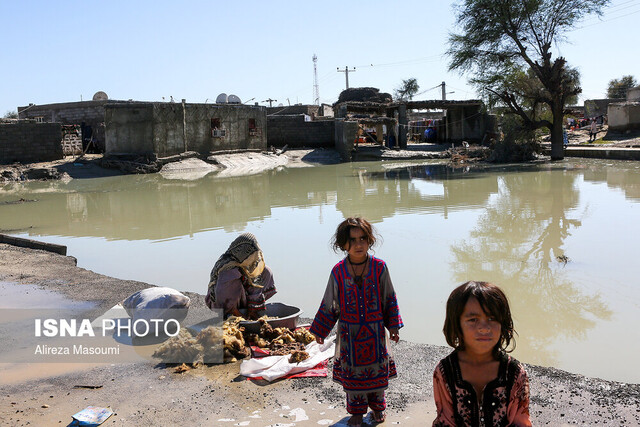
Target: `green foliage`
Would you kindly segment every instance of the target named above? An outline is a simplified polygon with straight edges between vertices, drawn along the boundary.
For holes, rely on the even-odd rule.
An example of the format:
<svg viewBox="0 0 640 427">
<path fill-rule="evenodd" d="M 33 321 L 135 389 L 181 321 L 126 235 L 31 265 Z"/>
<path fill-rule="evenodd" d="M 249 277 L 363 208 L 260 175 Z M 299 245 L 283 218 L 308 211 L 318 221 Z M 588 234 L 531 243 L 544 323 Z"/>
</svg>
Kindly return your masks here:
<svg viewBox="0 0 640 427">
<path fill-rule="evenodd" d="M 411 100 L 418 91 L 419 90 L 419 86 L 416 78 L 408 78 L 410 79 L 403 80 L 401 86 L 394 90 L 395 98 L 401 100 Z"/>
<path fill-rule="evenodd" d="M 626 98 L 627 93 L 628 89 L 632 88 L 638 85 L 638 84 L 634 76 L 627 75 L 619 79 L 614 79 L 609 81 L 607 91 L 607 98 Z"/>
<path fill-rule="evenodd" d="M 535 159 L 537 154 L 542 153 L 542 148 L 538 140 L 537 132 L 527 128 L 520 117 L 512 114 L 508 114 L 502 118 L 501 125 L 503 137 L 496 141 L 491 147 L 491 152 L 487 160 L 496 163 L 509 163 L 529 161 Z"/>
<path fill-rule="evenodd" d="M 3 117 L 3 118 L 8 119 L 16 119 L 18 118 L 18 114 L 16 111 L 8 110 Z"/>
<path fill-rule="evenodd" d="M 523 127 L 530 129 L 545 127 L 552 131 L 552 156 L 562 156 L 562 117 L 564 106 L 573 101 L 581 91 L 578 71 L 568 66 L 564 57 L 552 58 L 552 48 L 564 40 L 567 33 L 574 29 L 576 23 L 591 14 L 602 15 L 602 9 L 610 0 L 460 0 L 456 5 L 457 20 L 462 32 L 450 34 L 448 54 L 450 58 L 449 69 L 473 75 L 469 81 L 490 97 L 492 103 L 504 106 L 521 118 Z M 551 120 L 542 118 L 544 108 L 551 112 Z"/>
</svg>

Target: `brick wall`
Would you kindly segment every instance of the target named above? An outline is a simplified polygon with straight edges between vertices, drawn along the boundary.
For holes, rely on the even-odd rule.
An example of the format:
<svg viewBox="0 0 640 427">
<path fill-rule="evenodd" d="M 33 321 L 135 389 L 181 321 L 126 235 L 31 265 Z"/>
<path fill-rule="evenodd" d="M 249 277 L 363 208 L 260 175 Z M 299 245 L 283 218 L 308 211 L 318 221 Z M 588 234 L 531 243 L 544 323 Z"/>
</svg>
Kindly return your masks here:
<svg viewBox="0 0 640 427">
<path fill-rule="evenodd" d="M 27 163 L 50 161 L 64 158 L 61 143 L 61 125 L 58 123 L 48 123 L 16 122 L 18 123 L 0 124 L 0 163 L 5 164 L 10 164 L 16 162 Z"/>
<path fill-rule="evenodd" d="M 267 116 L 267 143 L 269 146 L 282 147 L 287 144 L 290 148 L 299 148 L 303 147 L 316 148 L 326 147 L 330 148 L 334 148 L 335 144 L 335 122 L 331 120 L 314 121 L 306 122 L 303 115 L 283 116 Z"/>
</svg>

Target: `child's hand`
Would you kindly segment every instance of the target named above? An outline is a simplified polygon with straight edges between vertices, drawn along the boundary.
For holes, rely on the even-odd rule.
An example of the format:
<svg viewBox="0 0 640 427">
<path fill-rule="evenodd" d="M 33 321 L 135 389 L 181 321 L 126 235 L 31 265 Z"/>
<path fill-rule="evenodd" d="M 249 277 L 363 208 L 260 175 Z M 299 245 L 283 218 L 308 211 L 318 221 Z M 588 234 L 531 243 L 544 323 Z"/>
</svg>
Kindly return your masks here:
<svg viewBox="0 0 640 427">
<path fill-rule="evenodd" d="M 397 329 L 389 329 L 390 335 L 390 339 L 395 342 L 397 343 L 399 340 L 399 330 Z"/>
<path fill-rule="evenodd" d="M 317 335 L 315 335 L 315 339 L 318 344 L 322 344 L 324 343 L 324 339 L 321 337 Z"/>
</svg>

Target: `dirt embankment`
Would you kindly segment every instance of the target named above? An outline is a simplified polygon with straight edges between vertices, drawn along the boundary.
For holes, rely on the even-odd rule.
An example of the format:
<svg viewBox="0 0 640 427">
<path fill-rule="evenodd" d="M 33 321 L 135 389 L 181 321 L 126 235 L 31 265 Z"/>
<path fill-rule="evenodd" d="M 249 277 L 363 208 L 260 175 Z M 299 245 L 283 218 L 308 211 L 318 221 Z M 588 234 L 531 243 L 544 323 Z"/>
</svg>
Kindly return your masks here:
<svg viewBox="0 0 640 427">
<path fill-rule="evenodd" d="M 260 426 L 275 425 L 343 425 L 346 419 L 343 390 L 329 378 L 309 378 L 279 381 L 273 383 L 248 381 L 239 374 L 239 363 L 206 366 L 178 375 L 165 365 L 141 362 L 132 364 L 81 365 L 61 364 L 0 364 L 0 425 L 65 425 L 71 421 L 71 415 L 88 406 L 111 407 L 115 413 L 104 425 L 243 425 Z M 71 301 L 95 303 L 97 311 L 106 310 L 133 292 L 151 286 L 145 283 L 116 279 L 77 267 L 73 257 L 0 244 L 0 301 L 28 307 L 36 301 L 40 292 L 53 292 Z M 531 415 L 534 425 L 640 425 L 640 386 L 585 377 L 551 368 L 527 366 L 531 383 Z M 389 407 L 387 423 L 414 426 L 430 425 L 435 413 L 432 392 L 432 372 L 438 360 L 449 352 L 447 348 L 401 341 L 392 347 L 400 376 L 391 382 L 387 395 Z M 202 295 L 188 293 L 195 307 L 204 305 Z M 6 346 L 9 337 L 0 335 L 0 346 Z M 77 385 L 98 387 L 82 388 Z"/>
<path fill-rule="evenodd" d="M 170 178 L 187 179 L 198 179 L 210 173 L 215 173 L 221 176 L 234 176 L 249 175 L 285 166 L 290 167 L 303 167 L 315 164 L 332 164 L 341 162 L 338 152 L 330 149 L 308 149 L 282 150 L 265 152 L 253 152 L 249 151 L 215 154 L 204 160 L 197 157 L 195 153 L 153 163 L 153 165 L 125 160 L 107 160 L 100 154 L 87 154 L 81 157 L 67 157 L 63 159 L 47 162 L 24 164 L 0 165 L 0 182 L 17 182 L 33 180 L 63 180 L 106 177 L 134 173 L 158 172 Z"/>
</svg>

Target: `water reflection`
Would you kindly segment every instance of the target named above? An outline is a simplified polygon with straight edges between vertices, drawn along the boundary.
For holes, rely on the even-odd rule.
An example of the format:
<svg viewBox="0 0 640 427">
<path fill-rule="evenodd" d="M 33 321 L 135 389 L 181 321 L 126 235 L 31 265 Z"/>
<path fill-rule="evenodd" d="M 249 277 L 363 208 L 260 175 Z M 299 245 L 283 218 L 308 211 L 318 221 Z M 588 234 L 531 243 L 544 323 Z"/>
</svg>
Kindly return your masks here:
<svg viewBox="0 0 640 427">
<path fill-rule="evenodd" d="M 520 337 L 516 356 L 527 362 L 556 366 L 576 372 L 628 381 L 631 374 L 625 371 L 640 348 L 640 331 L 628 331 L 628 324 L 637 322 L 640 293 L 634 284 L 637 271 L 623 256 L 639 252 L 640 243 L 627 237 L 640 232 L 636 215 L 640 191 L 640 169 L 635 162 L 569 161 L 561 163 L 506 167 L 452 167 L 434 162 L 369 162 L 296 169 L 285 169 L 244 177 L 207 177 L 187 182 L 155 175 L 117 177 L 59 182 L 0 185 L 0 227 L 4 232 L 69 246 L 69 254 L 78 258 L 78 265 L 106 275 L 204 293 L 212 265 L 239 231 L 257 234 L 278 282 L 278 300 L 301 307 L 309 316 L 316 310 L 331 266 L 340 258 L 329 249 L 329 240 L 339 221 L 350 215 L 363 215 L 375 223 L 385 241 L 375 252 L 390 265 L 406 323 L 403 340 L 444 344 L 440 330 L 444 316 L 444 300 L 455 285 L 470 279 L 494 281 L 504 287 L 510 297 Z M 619 351 L 620 364 L 608 364 L 613 350 L 622 341 L 626 347 Z M 566 266 L 555 259 L 562 254 L 572 259 Z M 585 360 L 575 363 L 576 354 Z"/>
<path fill-rule="evenodd" d="M 485 174 L 470 173 L 468 168 L 457 168 L 444 164 L 423 164 L 423 165 L 398 168 L 389 167 L 383 171 L 376 171 L 365 174 L 360 174 L 361 197 L 354 202 L 372 206 L 383 205 L 378 210 L 382 212 L 382 216 L 378 219 L 406 212 L 441 213 L 446 219 L 449 212 L 464 209 L 473 209 L 486 204 L 491 194 L 497 191 L 498 187 L 496 179 Z M 442 189 L 437 194 L 426 194 L 418 184 L 420 180 L 433 182 Z M 463 181 L 459 181 L 467 178 L 474 178 Z"/>
<path fill-rule="evenodd" d="M 582 224 L 581 217 L 584 213 L 575 212 L 580 197 L 576 185 L 577 175 L 567 173 L 563 170 L 551 170 L 541 173 L 502 174 L 499 179 L 499 191 L 496 198 L 479 218 L 476 226 L 467 239 L 452 245 L 454 261 L 450 266 L 458 283 L 471 279 L 489 280 L 504 287 L 511 301 L 519 332 L 525 339 L 519 340 L 520 351 L 529 355 L 530 362 L 551 366 L 557 361 L 551 345 L 563 336 L 584 339 L 588 330 L 594 327 L 597 320 L 609 320 L 613 311 L 604 303 L 599 295 L 587 295 L 564 273 L 563 264 L 557 257 L 572 255 L 564 253 L 563 244 L 565 239 Z"/>
<path fill-rule="evenodd" d="M 522 166 L 492 168 L 488 170 L 450 167 L 442 164 L 426 164 L 395 169 L 387 165 L 356 164 L 327 166 L 320 168 L 288 169 L 244 177 L 224 178 L 210 176 L 194 181 L 169 180 L 159 175 L 113 177 L 96 180 L 74 180 L 68 183 L 32 183 L 28 192 L 38 205 L 38 209 L 26 208 L 21 202 L 1 205 L 2 230 L 19 230 L 42 223 L 42 212 L 48 212 L 50 220 L 46 221 L 48 233 L 66 236 L 87 236 L 133 240 L 144 239 L 157 240 L 189 235 L 207 230 L 221 228 L 227 231 L 243 230 L 249 222 L 270 217 L 273 208 L 282 206 L 301 207 L 333 204 L 345 215 L 365 212 L 375 223 L 398 214 L 412 212 L 441 213 L 446 217 L 453 211 L 485 206 L 491 194 L 497 193 L 499 184 L 496 173 L 522 172 Z M 519 185 L 518 191 L 529 192 L 528 184 L 540 194 L 539 199 L 550 215 L 554 211 L 554 223 L 548 226 L 549 239 L 563 239 L 572 223 L 557 216 L 563 209 L 564 198 L 578 197 L 572 183 L 576 175 L 557 172 L 562 176 L 561 185 L 547 194 L 551 184 L 541 177 L 524 174 L 508 175 L 503 184 L 509 186 Z M 584 180 L 604 181 L 613 188 L 622 188 L 628 198 L 640 199 L 640 176 L 637 169 L 608 168 L 580 164 L 574 167 L 584 169 Z M 1 202 L 25 193 L 24 183 L 4 186 L 0 194 Z M 433 194 L 424 193 L 419 181 L 436 183 L 440 188 Z M 539 209 L 509 215 L 531 214 L 533 223 L 520 224 L 529 229 L 539 220 Z M 511 203 L 532 203 L 534 199 L 528 200 L 511 199 Z M 507 201 L 515 192 L 501 193 Z M 526 176 L 533 182 L 521 182 Z M 533 172 L 539 166 L 528 166 Z"/>
<path fill-rule="evenodd" d="M 491 193 L 497 191 L 497 185 L 473 180 L 463 187 L 454 180 L 442 180 L 442 194 L 437 196 L 423 195 L 412 180 L 412 175 L 428 174 L 438 178 L 448 168 L 443 165 L 424 165 L 412 172 L 360 165 L 337 165 L 320 168 L 290 169 L 243 177 L 223 178 L 208 176 L 196 181 L 167 180 L 160 175 L 115 177 L 99 180 L 90 188 L 75 180 L 66 185 L 53 184 L 50 192 L 34 188 L 40 208 L 26 207 L 22 204 L 4 205 L 2 212 L 4 230 L 19 230 L 42 222 L 42 211 L 49 212 L 51 221 L 46 221 L 47 234 L 100 237 L 117 240 L 162 240 L 220 228 L 230 232 L 244 229 L 250 222 L 267 218 L 276 207 L 306 207 L 327 204 L 333 205 L 346 216 L 366 213 L 371 221 L 378 222 L 397 213 L 423 211 L 447 215 L 450 210 L 465 209 L 484 205 Z M 37 225 L 31 232 L 38 235 L 41 231 Z"/>
</svg>

